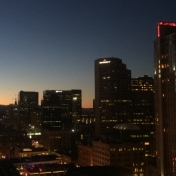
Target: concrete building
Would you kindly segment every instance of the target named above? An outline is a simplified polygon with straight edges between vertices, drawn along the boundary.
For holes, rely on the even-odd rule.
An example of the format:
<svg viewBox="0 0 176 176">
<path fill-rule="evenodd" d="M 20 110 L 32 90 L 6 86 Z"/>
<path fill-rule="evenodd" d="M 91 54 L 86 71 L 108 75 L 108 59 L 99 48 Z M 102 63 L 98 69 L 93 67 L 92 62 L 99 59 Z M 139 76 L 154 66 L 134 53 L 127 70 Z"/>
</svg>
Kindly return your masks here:
<svg viewBox="0 0 176 176">
<path fill-rule="evenodd" d="M 129 169 L 133 171 L 134 175 L 135 176 L 144 176 L 144 145 L 140 143 L 129 143 L 131 142 L 125 143 L 109 143 L 99 140 L 101 141 L 93 141 L 92 146 L 93 144 L 93 165 L 96 166 L 121 166 Z"/>
<path fill-rule="evenodd" d="M 114 127 L 114 131 L 112 133 L 104 134 L 99 134 L 92 138 L 87 139 L 78 144 L 78 165 L 81 166 L 121 166 L 129 169 L 133 171 L 134 176 L 143 176 L 147 173 L 151 173 L 152 176 L 155 171 L 155 168 L 149 169 L 146 165 L 146 158 L 145 156 L 148 152 L 148 147 L 150 138 L 149 133 L 144 130 L 141 130 L 137 125 L 129 124 L 119 124 Z"/>
<path fill-rule="evenodd" d="M 158 22 L 157 29 L 157 37 L 154 43 L 154 57 L 155 71 L 154 75 L 155 83 L 155 108 L 156 124 L 157 156 L 157 160 L 158 176 L 176 176 L 176 23 L 170 22 Z"/>
<path fill-rule="evenodd" d="M 92 145 L 85 145 L 80 142 L 78 145 L 78 159 L 77 164 L 80 166 L 93 166 L 93 149 Z"/>
</svg>

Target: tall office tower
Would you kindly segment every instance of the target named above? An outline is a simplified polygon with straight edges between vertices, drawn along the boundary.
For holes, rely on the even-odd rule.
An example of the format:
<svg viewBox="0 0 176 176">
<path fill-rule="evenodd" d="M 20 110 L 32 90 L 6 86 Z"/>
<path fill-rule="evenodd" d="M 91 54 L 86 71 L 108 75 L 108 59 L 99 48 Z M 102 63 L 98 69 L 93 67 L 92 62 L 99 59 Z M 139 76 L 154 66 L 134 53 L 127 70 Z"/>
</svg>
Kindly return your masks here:
<svg viewBox="0 0 176 176">
<path fill-rule="evenodd" d="M 155 135 L 155 119 L 154 100 L 154 78 L 147 75 L 142 76 L 144 77 L 133 78 L 131 79 L 132 107 L 132 122 L 133 124 L 137 124 L 140 128 L 149 132 L 150 136 L 150 143 L 145 146 L 149 149 L 147 149 L 146 157 L 151 156 L 155 156 L 156 152 Z"/>
<path fill-rule="evenodd" d="M 81 90 L 47 90 L 43 92 L 43 99 L 41 104 L 42 106 L 42 123 L 43 129 L 50 129 L 48 130 L 57 129 L 55 130 L 64 129 L 68 129 L 74 128 L 74 125 L 81 115 L 82 101 L 82 97 Z"/>
<path fill-rule="evenodd" d="M 19 110 L 18 108 L 19 114 L 19 118 L 20 122 L 19 126 L 20 126 L 19 128 L 24 130 L 28 130 L 26 129 L 30 128 L 31 122 L 31 111 L 37 108 L 38 108 L 38 92 L 32 92 L 24 91 L 20 91 L 18 95 L 18 104 Z"/>
<path fill-rule="evenodd" d="M 124 63 L 123 64 L 121 59 L 117 58 L 102 58 L 95 60 L 95 120 L 95 132 L 98 133 L 105 133 L 111 131 L 111 130 L 116 124 L 121 123 L 125 123 L 130 122 L 131 114 L 131 79 L 131 70 L 127 69 L 125 64 Z"/>
<path fill-rule="evenodd" d="M 155 103 L 156 129 L 157 151 L 157 161 L 158 175 L 163 176 L 176 176 L 176 23 L 168 22 L 159 22 L 157 28 L 157 38 L 154 43 L 154 53 L 155 75 L 154 77 L 155 81 Z"/>
</svg>

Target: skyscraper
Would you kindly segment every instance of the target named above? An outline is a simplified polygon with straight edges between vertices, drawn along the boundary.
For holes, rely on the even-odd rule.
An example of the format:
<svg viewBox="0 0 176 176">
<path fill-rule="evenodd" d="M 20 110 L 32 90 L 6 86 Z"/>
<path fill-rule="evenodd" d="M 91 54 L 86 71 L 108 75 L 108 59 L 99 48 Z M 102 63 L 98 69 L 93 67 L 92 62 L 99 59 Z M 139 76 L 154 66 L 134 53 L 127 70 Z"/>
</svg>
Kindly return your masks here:
<svg viewBox="0 0 176 176">
<path fill-rule="evenodd" d="M 163 176 L 176 176 L 176 23 L 168 22 L 159 22 L 157 26 L 157 38 L 154 43 L 154 53 L 155 75 L 155 111 L 156 123 L 157 157 L 157 163 L 158 175 Z"/>
<path fill-rule="evenodd" d="M 121 59 L 117 58 L 102 58 L 95 60 L 95 119 L 96 119 L 95 123 L 95 127 L 96 133 L 105 133 L 110 131 L 116 124 L 130 122 L 130 116 L 131 118 L 130 112 L 131 112 L 130 108 L 131 104 L 131 70 L 127 69 L 125 64 L 124 63 L 123 64 Z"/>
<path fill-rule="evenodd" d="M 155 132 L 155 120 L 154 101 L 154 81 L 153 77 L 149 77 L 148 75 L 144 75 L 143 77 L 133 78 L 131 79 L 132 101 L 132 123 L 137 125 L 142 129 L 148 131 L 150 135 L 150 140 L 148 144 L 146 146 L 146 151 L 147 151 L 145 155 L 146 157 L 151 156 L 155 156 L 156 152 Z"/>
<path fill-rule="evenodd" d="M 47 129 L 51 130 L 56 129 L 56 130 L 63 129 L 69 129 L 74 128 L 74 124 L 75 124 L 77 119 L 79 119 L 81 115 L 82 101 L 82 97 L 81 90 L 47 90 L 43 92 L 42 109 L 42 123 L 43 129 Z"/>
<path fill-rule="evenodd" d="M 20 125 L 19 129 L 26 129 L 24 130 L 28 129 L 31 123 L 31 110 L 36 109 L 34 108 L 38 108 L 38 92 L 22 91 L 20 91 L 18 95 L 18 101 L 19 113 L 20 119 L 19 117 L 20 122 L 19 127 Z"/>
</svg>

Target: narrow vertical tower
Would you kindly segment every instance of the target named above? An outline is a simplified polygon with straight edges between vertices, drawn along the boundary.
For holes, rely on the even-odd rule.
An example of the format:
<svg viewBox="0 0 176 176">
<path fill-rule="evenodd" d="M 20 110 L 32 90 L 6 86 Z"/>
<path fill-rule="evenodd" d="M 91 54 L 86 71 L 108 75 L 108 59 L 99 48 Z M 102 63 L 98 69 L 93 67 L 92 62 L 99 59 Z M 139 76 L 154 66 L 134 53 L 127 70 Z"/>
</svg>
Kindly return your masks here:
<svg viewBox="0 0 176 176">
<path fill-rule="evenodd" d="M 154 77 L 155 81 L 155 107 L 156 127 L 156 131 L 157 163 L 158 175 L 163 176 L 176 176 L 176 68 L 176 23 L 170 22 L 159 22 L 157 26 L 157 38 L 154 43 L 154 53 L 155 75 Z"/>
<path fill-rule="evenodd" d="M 124 63 L 123 64 L 121 59 L 117 58 L 102 58 L 95 60 L 95 120 L 96 118 L 95 127 L 96 133 L 104 133 L 108 132 L 117 124 L 122 123 L 126 123 L 130 121 L 131 113 L 131 109 L 130 111 L 131 105 L 131 71 L 127 69 L 125 64 Z"/>
</svg>

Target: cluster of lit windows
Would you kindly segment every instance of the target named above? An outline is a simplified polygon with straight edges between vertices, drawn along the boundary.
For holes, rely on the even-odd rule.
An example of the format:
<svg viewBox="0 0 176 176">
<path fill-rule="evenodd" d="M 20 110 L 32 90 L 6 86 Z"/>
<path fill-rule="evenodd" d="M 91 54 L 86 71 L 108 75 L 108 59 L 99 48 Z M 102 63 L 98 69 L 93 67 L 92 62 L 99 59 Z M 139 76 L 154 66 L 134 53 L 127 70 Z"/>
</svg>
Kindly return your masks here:
<svg viewBox="0 0 176 176">
<path fill-rule="evenodd" d="M 44 106 L 44 108 L 51 108 L 49 109 L 55 108 L 59 108 L 59 106 Z"/>
<path fill-rule="evenodd" d="M 147 125 L 151 124 L 150 125 L 156 124 L 153 122 L 141 122 L 143 123 L 139 122 L 141 123 L 137 122 L 132 124 L 141 124 L 139 125 L 143 124 Z"/>
<path fill-rule="evenodd" d="M 108 77 L 103 77 L 103 79 L 110 79 L 110 76 L 106 76 Z"/>
<path fill-rule="evenodd" d="M 141 150 L 145 150 L 142 148 L 137 148 L 133 147 L 133 151 Z"/>
<path fill-rule="evenodd" d="M 132 113 L 135 115 L 144 115 L 144 113 Z M 139 103 L 139 105 L 140 105 L 140 104 Z M 135 119 L 134 120 L 135 122 Z"/>
<path fill-rule="evenodd" d="M 140 166 L 144 166 L 143 157 L 141 156 L 144 156 L 144 148 L 140 147 L 134 147 L 126 148 L 122 147 L 116 148 L 110 148 L 108 151 L 108 148 L 106 144 L 104 146 L 101 142 L 99 145 L 94 145 L 98 142 L 94 143 L 93 144 L 93 151 L 94 155 L 93 162 L 94 160 L 94 165 L 102 165 L 109 164 L 107 165 L 114 163 L 112 164 L 116 164 L 120 163 L 122 166 L 131 167 L 129 168 L 133 167 L 133 171 L 143 175 L 144 169 Z M 136 161 L 136 163 L 131 163 L 132 159 L 134 161 Z M 134 151 L 142 151 L 140 152 L 132 152 Z M 103 148 L 103 146 L 105 147 L 106 146 L 106 148 Z M 103 150 L 106 149 L 106 151 Z M 134 156 L 133 157 L 133 158 L 130 157 Z M 140 162 L 138 161 L 141 160 Z"/>
<path fill-rule="evenodd" d="M 114 102 L 131 102 L 131 100 L 114 100 Z"/>
<path fill-rule="evenodd" d="M 131 100 L 114 100 L 114 102 L 131 102 Z M 101 102 L 109 102 L 113 100 L 111 100 L 101 100 Z"/>
<path fill-rule="evenodd" d="M 100 122 L 118 122 L 118 120 L 103 120 Z"/>
<path fill-rule="evenodd" d="M 142 119 L 133 119 L 133 121 L 140 121 L 140 122 L 144 120 Z"/>
<path fill-rule="evenodd" d="M 130 137 L 134 138 L 143 137 L 147 137 L 148 139 L 149 135 L 130 135 Z"/>
<path fill-rule="evenodd" d="M 51 120 L 53 121 L 44 121 L 44 123 L 51 123 L 60 122 L 62 121 L 55 121 Z"/>
<path fill-rule="evenodd" d="M 101 100 L 101 102 L 109 102 L 109 100 Z"/>
<path fill-rule="evenodd" d="M 134 171 L 135 173 L 140 172 L 144 172 L 143 168 L 138 169 L 140 168 L 135 168 Z M 143 176 L 145 175 L 141 173 L 140 175 L 136 174 L 133 175 L 135 176 Z"/>
<path fill-rule="evenodd" d="M 145 81 L 145 76 L 144 78 L 140 78 L 132 79 L 131 84 L 131 90 L 134 91 L 153 91 L 153 78 L 150 78 L 150 77 L 146 80 Z"/>
<path fill-rule="evenodd" d="M 50 136 L 50 138 L 55 138 L 53 139 L 61 138 L 61 136 Z"/>
</svg>

